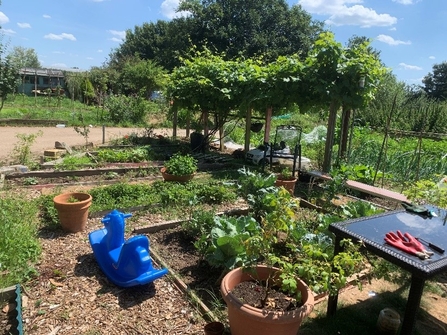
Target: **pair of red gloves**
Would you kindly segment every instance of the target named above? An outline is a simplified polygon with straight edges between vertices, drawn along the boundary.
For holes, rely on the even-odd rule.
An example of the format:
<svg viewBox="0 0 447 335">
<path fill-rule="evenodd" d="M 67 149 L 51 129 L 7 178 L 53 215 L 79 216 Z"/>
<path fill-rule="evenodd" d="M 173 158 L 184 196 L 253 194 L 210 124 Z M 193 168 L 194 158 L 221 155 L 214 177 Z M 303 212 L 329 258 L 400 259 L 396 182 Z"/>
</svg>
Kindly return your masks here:
<svg viewBox="0 0 447 335">
<path fill-rule="evenodd" d="M 424 247 L 421 242 L 420 242 L 414 237 L 408 233 L 403 234 L 398 230 L 396 235 L 393 231 L 386 234 L 385 241 L 389 244 L 396 248 L 415 256 L 419 257 L 421 259 L 428 259 L 434 253 L 430 251 L 427 251 Z"/>
</svg>

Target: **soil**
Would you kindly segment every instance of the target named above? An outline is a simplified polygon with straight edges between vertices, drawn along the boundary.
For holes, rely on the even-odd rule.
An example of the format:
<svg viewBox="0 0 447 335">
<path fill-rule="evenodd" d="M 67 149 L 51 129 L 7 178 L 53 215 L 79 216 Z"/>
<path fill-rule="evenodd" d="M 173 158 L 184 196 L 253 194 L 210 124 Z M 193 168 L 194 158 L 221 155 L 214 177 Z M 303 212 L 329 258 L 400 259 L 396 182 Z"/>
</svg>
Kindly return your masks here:
<svg viewBox="0 0 447 335">
<path fill-rule="evenodd" d="M 220 302 L 219 284 L 223 274 L 220 269 L 210 267 L 195 251 L 192 240 L 187 237 L 179 227 L 146 234 L 150 241 L 154 267 L 169 266 L 171 274 L 156 280 L 150 284 L 132 288 L 120 288 L 110 283 L 97 264 L 88 241 L 88 232 L 102 227 L 101 218 L 90 218 L 86 231 L 74 234 L 67 234 L 59 230 L 41 230 L 39 234 L 43 250 L 41 260 L 37 266 L 39 275 L 22 286 L 22 297 L 24 326 L 25 334 L 203 334 L 203 327 L 208 321 L 192 301 L 173 278 L 172 274 L 177 273 L 185 285 L 196 293 L 211 308 Z M 421 311 L 431 317 L 417 320 L 416 326 L 421 334 L 447 334 L 447 273 L 436 278 L 441 291 L 424 293 Z M 339 305 L 348 306 L 355 306 L 372 300 L 371 296 L 398 290 L 400 286 L 381 280 L 374 280 L 370 283 L 365 283 L 361 292 L 352 286 L 339 295 Z M 126 238 L 132 237 L 131 228 L 146 226 L 152 226 L 165 221 L 161 215 L 143 212 L 127 220 Z M 72 190 L 88 188 L 88 180 L 94 181 L 95 176 L 82 177 L 82 181 L 71 178 L 53 178 L 51 183 L 61 183 Z M 16 188 L 25 189 L 30 197 L 38 196 L 44 192 L 50 192 L 52 187 L 23 188 L 18 180 Z M 316 319 L 324 313 L 324 302 L 317 305 L 311 319 Z M 224 205 L 220 210 L 225 210 L 234 207 L 240 208 L 242 203 Z M 395 208 L 397 204 L 380 201 L 381 205 L 388 208 Z M 327 334 L 314 330 L 307 332 L 304 328 L 299 334 Z M 0 148 L 0 158 L 8 150 L 3 144 Z M 73 131 L 75 136 L 81 144 L 83 139 Z M 225 316 L 220 320 L 225 322 Z"/>
</svg>

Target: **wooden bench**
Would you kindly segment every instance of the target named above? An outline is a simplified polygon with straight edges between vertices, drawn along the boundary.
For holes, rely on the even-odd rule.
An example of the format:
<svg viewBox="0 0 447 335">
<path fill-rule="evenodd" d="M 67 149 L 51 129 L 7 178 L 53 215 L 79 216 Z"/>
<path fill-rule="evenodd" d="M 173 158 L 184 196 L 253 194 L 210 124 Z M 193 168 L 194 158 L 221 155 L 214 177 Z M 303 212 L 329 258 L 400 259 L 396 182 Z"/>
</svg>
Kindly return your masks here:
<svg viewBox="0 0 447 335">
<path fill-rule="evenodd" d="M 382 188 L 374 186 L 351 180 L 347 180 L 345 183 L 346 187 L 358 191 L 369 194 L 373 196 L 400 202 L 410 202 L 405 195 L 397 192 L 392 191 Z M 331 176 L 320 171 L 306 171 L 311 176 L 310 185 L 310 189 L 311 189 L 316 179 L 320 179 L 326 181 L 332 180 Z"/>
</svg>

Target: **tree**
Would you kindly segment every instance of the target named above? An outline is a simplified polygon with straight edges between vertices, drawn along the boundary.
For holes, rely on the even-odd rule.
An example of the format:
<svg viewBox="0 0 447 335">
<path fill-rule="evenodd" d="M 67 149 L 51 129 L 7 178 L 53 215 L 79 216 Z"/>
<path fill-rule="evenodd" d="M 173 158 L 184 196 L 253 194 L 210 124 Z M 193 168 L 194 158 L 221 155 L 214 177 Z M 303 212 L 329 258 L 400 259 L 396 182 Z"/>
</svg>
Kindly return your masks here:
<svg viewBox="0 0 447 335">
<path fill-rule="evenodd" d="M 275 61 L 279 55 L 289 55 L 300 52 L 305 56 L 322 29 L 322 23 L 312 21 L 311 16 L 298 5 L 289 7 L 285 0 L 202 0 L 201 3 L 188 1 L 183 1 L 178 9 L 192 12 L 191 18 L 193 27 L 191 34 L 191 39 L 197 45 L 207 42 L 209 47 L 213 47 L 218 52 L 224 52 L 229 59 L 239 56 L 247 57 L 262 56 L 267 61 Z"/>
<path fill-rule="evenodd" d="M 171 70 L 180 65 L 179 56 L 184 56 L 191 46 L 189 35 L 191 30 L 190 25 L 190 20 L 187 18 L 178 18 L 168 22 L 160 20 L 155 23 L 145 23 L 141 26 L 135 26 L 134 31 L 130 30 L 126 30 L 126 39 L 122 44 L 109 55 L 110 57 L 109 65 L 116 68 L 120 66 L 119 64 L 125 62 L 127 58 L 137 56 L 144 60 L 152 60 L 167 70 Z"/>
<path fill-rule="evenodd" d="M 18 68 L 15 67 L 10 55 L 3 57 L 6 47 L 0 43 L 0 112 L 4 105 L 5 100 L 6 100 L 8 95 L 14 92 L 17 87 L 19 80 Z"/>
<path fill-rule="evenodd" d="M 439 64 L 435 64 L 433 67 L 433 71 L 423 78 L 424 90 L 429 97 L 439 100 L 443 101 L 447 100 L 447 60 Z"/>
<path fill-rule="evenodd" d="M 15 67 L 20 68 L 30 67 L 31 68 L 41 68 L 41 65 L 38 59 L 38 57 L 34 49 L 30 48 L 29 49 L 25 48 L 19 46 L 19 47 L 15 46 L 9 55 Z"/>
<path fill-rule="evenodd" d="M 179 10 L 189 11 L 191 15 L 185 18 L 178 18 L 168 22 L 146 23 L 142 26 L 126 32 L 126 40 L 111 56 L 112 61 L 121 61 L 127 56 L 139 55 L 143 59 L 152 59 L 162 66 L 169 70 L 182 64 L 178 61 L 178 56 L 186 55 L 192 46 L 206 47 L 218 54 L 225 54 L 226 59 L 233 59 L 237 57 L 249 58 L 255 56 L 263 57 L 264 61 L 268 62 L 276 60 L 278 56 L 299 53 L 303 59 L 323 28 L 323 23 L 313 21 L 310 15 L 297 5 L 289 7 L 285 0 L 196 0 L 180 2 Z"/>
<path fill-rule="evenodd" d="M 120 80 L 123 90 L 126 94 L 137 94 L 149 98 L 152 91 L 164 87 L 165 71 L 152 60 L 142 60 L 138 57 L 132 57 L 127 60 L 122 68 Z"/>
</svg>

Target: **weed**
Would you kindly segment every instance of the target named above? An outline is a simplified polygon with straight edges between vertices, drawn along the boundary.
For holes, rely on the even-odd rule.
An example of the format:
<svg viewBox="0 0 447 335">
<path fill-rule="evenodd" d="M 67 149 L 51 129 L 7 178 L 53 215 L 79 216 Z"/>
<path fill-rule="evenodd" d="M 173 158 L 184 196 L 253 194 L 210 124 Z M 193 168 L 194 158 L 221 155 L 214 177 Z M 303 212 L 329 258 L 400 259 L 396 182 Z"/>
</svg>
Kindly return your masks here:
<svg viewBox="0 0 447 335">
<path fill-rule="evenodd" d="M 38 179 L 33 177 L 28 177 L 24 179 L 23 184 L 26 185 L 37 185 L 38 183 Z"/>
<path fill-rule="evenodd" d="M 31 154 L 31 148 L 38 136 L 42 136 L 43 133 L 40 129 L 37 133 L 33 134 L 17 134 L 16 137 L 20 140 L 14 147 L 12 155 L 14 162 L 18 164 L 27 165 L 33 164 Z"/>
</svg>

